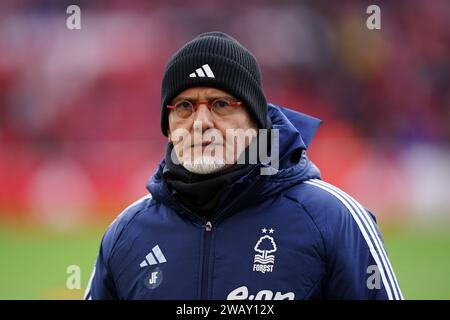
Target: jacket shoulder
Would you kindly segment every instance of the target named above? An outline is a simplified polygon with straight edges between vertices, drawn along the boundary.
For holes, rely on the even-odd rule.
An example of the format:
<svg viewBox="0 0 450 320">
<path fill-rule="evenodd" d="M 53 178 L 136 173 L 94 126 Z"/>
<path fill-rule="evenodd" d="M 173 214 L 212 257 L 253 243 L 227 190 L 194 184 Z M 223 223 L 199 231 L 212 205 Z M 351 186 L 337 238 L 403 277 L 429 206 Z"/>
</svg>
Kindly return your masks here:
<svg viewBox="0 0 450 320">
<path fill-rule="evenodd" d="M 105 252 L 107 256 L 113 249 L 116 243 L 127 227 L 134 220 L 136 216 L 151 205 L 152 199 L 151 195 L 149 194 L 136 201 L 130 205 L 119 214 L 111 224 L 106 231 L 102 241 L 102 245 Z"/>
<path fill-rule="evenodd" d="M 319 229 L 328 241 L 332 243 L 339 237 L 342 232 L 353 235 L 355 238 L 359 238 L 364 231 L 363 225 L 376 226 L 376 220 L 374 215 L 353 198 L 338 188 L 330 184 L 319 179 L 311 179 L 303 182 L 295 187 L 290 189 L 286 196 L 292 200 L 298 202 L 314 221 Z"/>
<path fill-rule="evenodd" d="M 342 191 L 331 185 L 318 179 L 312 179 L 301 182 L 302 183 L 290 189 L 285 195 L 287 197 L 299 203 L 311 215 L 316 218 L 321 218 L 325 215 L 328 219 L 337 218 L 341 215 L 347 215 L 349 212 L 346 203 L 340 195 Z"/>
</svg>

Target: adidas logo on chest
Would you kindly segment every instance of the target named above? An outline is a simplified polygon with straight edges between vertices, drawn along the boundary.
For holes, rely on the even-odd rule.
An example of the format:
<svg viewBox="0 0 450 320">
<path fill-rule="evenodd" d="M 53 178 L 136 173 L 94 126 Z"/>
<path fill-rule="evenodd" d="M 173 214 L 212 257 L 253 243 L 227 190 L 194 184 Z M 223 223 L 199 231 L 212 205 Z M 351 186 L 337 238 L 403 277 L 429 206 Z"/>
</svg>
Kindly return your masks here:
<svg viewBox="0 0 450 320">
<path fill-rule="evenodd" d="M 167 261 L 158 244 L 154 247 L 153 247 L 151 251 L 146 255 L 144 260 L 140 263 L 140 267 L 142 268 L 147 266 L 159 264 L 167 262 Z"/>
</svg>

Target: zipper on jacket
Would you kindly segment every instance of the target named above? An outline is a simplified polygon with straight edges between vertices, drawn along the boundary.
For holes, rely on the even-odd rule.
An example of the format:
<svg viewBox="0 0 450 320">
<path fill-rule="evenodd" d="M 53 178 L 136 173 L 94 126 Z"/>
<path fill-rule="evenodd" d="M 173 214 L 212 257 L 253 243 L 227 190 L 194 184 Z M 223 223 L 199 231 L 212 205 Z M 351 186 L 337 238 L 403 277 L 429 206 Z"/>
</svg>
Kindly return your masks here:
<svg viewBox="0 0 450 320">
<path fill-rule="evenodd" d="M 201 279 L 201 295 L 200 299 L 205 301 L 208 297 L 208 278 L 209 260 L 211 245 L 212 223 L 208 220 L 205 225 L 202 227 L 204 228 L 203 232 L 204 236 L 203 257 L 203 262 Z"/>
</svg>

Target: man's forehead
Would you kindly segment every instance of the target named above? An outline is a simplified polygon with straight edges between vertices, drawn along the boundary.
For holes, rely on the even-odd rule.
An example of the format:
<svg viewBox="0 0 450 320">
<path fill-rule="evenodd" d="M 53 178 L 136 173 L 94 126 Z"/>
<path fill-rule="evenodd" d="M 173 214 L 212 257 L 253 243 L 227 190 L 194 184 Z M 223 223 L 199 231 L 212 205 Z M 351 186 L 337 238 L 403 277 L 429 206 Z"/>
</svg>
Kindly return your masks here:
<svg viewBox="0 0 450 320">
<path fill-rule="evenodd" d="M 232 97 L 234 96 L 225 91 L 216 88 L 206 87 L 193 87 L 195 88 L 190 88 L 185 90 L 176 96 L 175 99 L 185 98 L 186 99 L 197 99 L 201 98 L 218 97 Z"/>
</svg>

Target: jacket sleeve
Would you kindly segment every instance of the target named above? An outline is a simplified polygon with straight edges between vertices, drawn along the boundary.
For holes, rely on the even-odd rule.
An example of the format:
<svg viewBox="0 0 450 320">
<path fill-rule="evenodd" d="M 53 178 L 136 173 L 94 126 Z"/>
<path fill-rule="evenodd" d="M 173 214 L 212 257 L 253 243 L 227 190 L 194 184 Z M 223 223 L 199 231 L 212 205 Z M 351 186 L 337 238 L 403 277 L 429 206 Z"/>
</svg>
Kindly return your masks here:
<svg viewBox="0 0 450 320">
<path fill-rule="evenodd" d="M 85 292 L 84 298 L 87 300 L 102 300 L 121 299 L 123 298 L 115 285 L 113 274 L 110 264 L 110 257 L 116 244 L 128 225 L 137 215 L 140 212 L 147 207 L 151 200 L 151 195 L 149 194 L 135 202 L 129 206 L 114 220 L 105 233 L 102 239 L 95 266 Z"/>
<path fill-rule="evenodd" d="M 127 209 L 119 215 L 113 222 L 106 231 L 102 239 L 93 272 L 85 293 L 85 300 L 105 300 L 120 299 L 120 295 L 114 283 L 113 273 L 110 264 L 110 258 L 116 243 L 130 220 L 136 213 L 135 210 Z"/>
<path fill-rule="evenodd" d="M 373 214 L 366 209 L 353 198 L 338 188 L 328 183 L 318 179 L 313 179 L 305 182 L 303 193 L 309 195 L 304 202 L 305 208 L 310 212 L 323 237 L 326 261 L 326 274 L 322 283 L 322 296 L 327 299 L 355 299 L 368 300 L 380 299 L 399 300 L 404 299 L 386 252 L 382 238 Z"/>
<path fill-rule="evenodd" d="M 113 240 L 111 227 L 115 227 L 112 225 L 106 232 L 102 239 L 99 251 L 93 271 L 86 289 L 84 299 L 87 300 L 107 300 L 118 299 L 118 297 L 111 272 L 108 264 L 108 260 L 113 244 Z"/>
<path fill-rule="evenodd" d="M 344 211 L 337 220 L 332 234 L 328 259 L 328 273 L 324 291 L 325 297 L 329 299 L 355 299 L 376 300 L 380 299 L 399 300 L 403 299 L 398 283 L 384 247 L 383 241 L 374 216 L 360 205 L 349 200 L 348 207 L 341 209 Z"/>
</svg>

